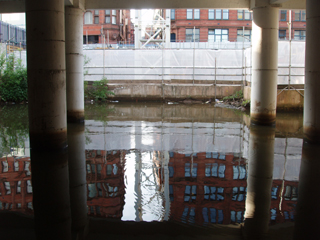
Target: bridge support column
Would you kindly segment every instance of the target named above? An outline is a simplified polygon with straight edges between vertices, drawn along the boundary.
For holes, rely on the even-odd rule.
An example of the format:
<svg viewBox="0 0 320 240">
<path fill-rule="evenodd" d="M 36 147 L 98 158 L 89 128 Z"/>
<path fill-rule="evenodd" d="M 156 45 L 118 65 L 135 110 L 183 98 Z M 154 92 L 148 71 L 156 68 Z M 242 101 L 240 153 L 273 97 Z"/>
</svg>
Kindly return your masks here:
<svg viewBox="0 0 320 240">
<path fill-rule="evenodd" d="M 26 19 L 28 52 L 27 57 L 28 69 L 27 67 L 28 83 L 29 123 L 33 195 L 34 212 L 35 220 L 35 227 L 37 239 L 71 239 L 71 226 L 68 173 L 67 142 L 66 99 L 65 56 L 65 14 L 64 0 L 26 0 Z"/>
<path fill-rule="evenodd" d="M 246 207 L 245 214 L 244 229 L 245 239 L 263 239 L 267 235 L 270 218 L 271 192 L 273 178 L 274 150 L 275 128 L 266 126 L 251 126 L 250 130 L 249 151 L 248 171 L 247 180 L 247 196 L 245 205 Z"/>
<path fill-rule="evenodd" d="M 67 118 L 68 122 L 84 122 L 84 94 L 83 71 L 83 10 L 79 8 L 69 7 L 65 7 L 65 17 L 66 51 L 66 70 L 67 92 Z"/>
<path fill-rule="evenodd" d="M 253 9 L 252 45 L 252 75 L 251 98 L 251 120 L 253 124 L 264 125 L 271 125 L 275 124 L 276 112 L 277 90 L 278 64 L 278 34 L 279 8 L 268 6 L 258 7 Z"/>
<path fill-rule="evenodd" d="M 304 129 L 305 139 L 309 142 L 311 142 L 319 144 L 320 142 L 320 65 L 319 61 L 320 47 L 319 43 L 320 33 L 319 24 L 320 26 L 320 2 L 316 0 L 307 0 L 306 8 L 307 12 L 306 43 L 306 51 L 305 74 L 305 85 L 304 108 Z"/>
</svg>

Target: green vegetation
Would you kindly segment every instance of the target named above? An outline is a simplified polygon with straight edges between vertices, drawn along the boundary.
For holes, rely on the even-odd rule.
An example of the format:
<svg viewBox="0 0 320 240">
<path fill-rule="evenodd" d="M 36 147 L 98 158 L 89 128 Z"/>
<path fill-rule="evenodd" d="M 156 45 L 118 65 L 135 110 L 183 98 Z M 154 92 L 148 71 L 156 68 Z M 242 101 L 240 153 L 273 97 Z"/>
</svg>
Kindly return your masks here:
<svg viewBox="0 0 320 240">
<path fill-rule="evenodd" d="M 243 92 L 244 91 L 240 90 L 238 91 L 234 94 L 229 96 L 224 97 L 223 99 L 224 101 L 229 100 L 242 99 L 243 97 Z"/>
<path fill-rule="evenodd" d="M 250 106 L 250 99 L 246 99 L 248 100 L 245 100 L 240 104 L 244 107 Z"/>
<path fill-rule="evenodd" d="M 28 122 L 28 109 L 27 105 L 22 105 L 13 105 L 0 107 L 0 143 L 1 141 L 0 148 L 0 155 L 6 155 L 10 153 L 14 148 L 25 148 L 25 143 L 27 140 L 29 135 Z"/>
<path fill-rule="evenodd" d="M 88 86 L 88 82 L 85 81 L 84 84 L 84 95 L 86 100 L 94 100 L 98 101 L 99 100 L 103 101 L 107 99 L 108 95 L 114 95 L 114 93 L 108 90 L 108 85 L 107 87 L 108 80 L 105 78 L 103 78 L 103 79 L 99 81 L 95 81 L 92 85 L 93 86 Z"/>
<path fill-rule="evenodd" d="M 10 55 L 6 58 L 5 54 L 1 52 L 0 57 L 0 98 L 2 101 L 21 102 L 27 100 L 27 91 L 28 87 L 27 82 L 27 69 L 22 66 L 21 59 L 17 59 L 13 54 Z"/>
</svg>

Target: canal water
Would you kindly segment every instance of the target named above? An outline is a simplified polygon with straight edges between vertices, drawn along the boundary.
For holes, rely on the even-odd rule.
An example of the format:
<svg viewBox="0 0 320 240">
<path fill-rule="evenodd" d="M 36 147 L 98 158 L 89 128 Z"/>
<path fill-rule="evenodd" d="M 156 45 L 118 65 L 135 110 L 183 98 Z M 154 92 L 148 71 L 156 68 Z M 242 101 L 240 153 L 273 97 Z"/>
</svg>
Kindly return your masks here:
<svg viewBox="0 0 320 240">
<path fill-rule="evenodd" d="M 65 231 L 72 225 L 73 229 L 87 228 L 87 239 L 96 239 L 103 234 L 118 234 L 115 223 L 124 224 L 135 222 L 148 225 L 137 225 L 134 231 L 143 226 L 136 236 L 153 228 L 150 224 L 165 224 L 167 230 L 162 233 L 177 237 L 194 228 L 198 229 L 193 237 L 201 239 L 208 239 L 200 235 L 207 230 L 211 239 L 217 234 L 226 237 L 217 239 L 240 239 L 244 236 L 249 239 L 290 239 L 302 229 L 295 225 L 299 195 L 299 184 L 303 144 L 303 113 L 278 113 L 275 127 L 266 127 L 250 126 L 250 118 L 248 114 L 234 109 L 221 108 L 208 104 L 187 105 L 173 104 L 147 104 L 118 103 L 114 104 L 87 104 L 85 114 L 85 126 L 77 125 L 68 125 L 68 152 L 61 155 L 68 155 L 69 165 L 66 171 L 59 165 L 50 163 L 59 161 L 61 153 L 35 153 L 42 157 L 41 168 L 34 168 L 34 177 L 31 169 L 28 130 L 28 110 L 26 105 L 2 106 L 0 112 L 0 220 L 9 240 L 20 233 L 5 229 L 22 228 L 21 234 L 33 236 L 29 228 L 40 229 L 33 225 L 27 227 L 36 209 L 41 212 L 38 216 L 42 231 L 50 221 L 46 222 L 48 218 L 63 219 L 53 228 Z M 308 164 L 304 171 L 306 176 L 304 186 L 308 185 L 309 170 L 313 168 Z M 42 190 L 40 194 L 33 191 L 35 185 Z M 60 204 L 65 207 L 54 210 L 54 206 Z M 175 232 L 179 229 L 183 232 L 175 236 Z M 155 227 L 155 231 L 162 231 Z M 124 227 L 130 229 L 130 225 Z"/>
</svg>

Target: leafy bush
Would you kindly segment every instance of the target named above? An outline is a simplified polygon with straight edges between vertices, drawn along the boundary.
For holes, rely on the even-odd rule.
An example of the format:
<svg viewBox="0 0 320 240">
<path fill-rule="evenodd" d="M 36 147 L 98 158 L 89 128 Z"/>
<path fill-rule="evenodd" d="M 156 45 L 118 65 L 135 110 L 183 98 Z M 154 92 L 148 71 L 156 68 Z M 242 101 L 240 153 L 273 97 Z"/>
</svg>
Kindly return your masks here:
<svg viewBox="0 0 320 240">
<path fill-rule="evenodd" d="M 3 101 L 21 102 L 27 100 L 27 91 L 28 87 L 27 82 L 27 70 L 22 65 L 20 59 L 16 59 L 13 54 L 9 55 L 6 59 L 5 54 L 0 54 L 0 96 Z"/>
<path fill-rule="evenodd" d="M 242 99 L 243 97 L 243 92 L 241 89 L 239 92 L 238 90 L 235 94 L 228 96 L 224 97 L 223 100 L 228 100 L 232 99 L 233 100 L 238 99 Z"/>
<path fill-rule="evenodd" d="M 108 95 L 114 95 L 114 93 L 108 90 L 108 85 L 107 87 L 108 80 L 105 78 L 102 79 L 102 80 L 94 82 L 91 87 L 88 86 L 88 82 L 84 82 L 84 94 L 86 99 L 102 100 L 102 101 L 107 99 Z"/>
</svg>

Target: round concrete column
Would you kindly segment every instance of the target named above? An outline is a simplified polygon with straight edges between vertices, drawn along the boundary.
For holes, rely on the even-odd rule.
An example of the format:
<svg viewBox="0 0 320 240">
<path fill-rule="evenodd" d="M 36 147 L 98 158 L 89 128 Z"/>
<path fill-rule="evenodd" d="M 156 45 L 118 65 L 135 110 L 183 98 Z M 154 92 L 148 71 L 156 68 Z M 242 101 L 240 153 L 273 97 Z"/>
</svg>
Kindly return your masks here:
<svg viewBox="0 0 320 240">
<path fill-rule="evenodd" d="M 80 8 L 67 7 L 65 8 L 66 12 L 65 26 L 66 32 L 66 68 L 67 90 L 67 118 L 68 122 L 84 122 L 84 94 L 83 71 L 83 12 Z"/>
<path fill-rule="evenodd" d="M 87 214 L 87 196 L 86 191 L 87 187 L 86 182 L 86 169 L 85 146 L 85 129 L 84 124 L 76 124 L 68 124 L 68 143 L 69 175 L 70 197 L 72 220 L 72 229 L 80 236 L 84 236 L 86 227 L 88 223 Z"/>
<path fill-rule="evenodd" d="M 304 130 L 305 138 L 310 142 L 315 142 L 320 143 L 320 76 L 320 64 L 319 60 L 320 48 L 319 42 L 320 34 L 320 2 L 316 0 L 307 0 L 307 6 L 306 49 L 305 74 L 305 83 L 304 106 Z"/>
<path fill-rule="evenodd" d="M 37 0 L 26 0 L 26 7 L 27 46 L 28 46 L 27 62 L 28 66 L 27 70 L 28 82 L 29 121 L 30 141 L 32 149 L 50 150 L 57 149 L 61 149 L 67 147 L 66 97 L 65 60 L 65 44 L 64 15 L 64 0 L 51 0 L 47 1 Z"/>
<path fill-rule="evenodd" d="M 276 112 L 277 90 L 278 64 L 278 34 L 279 8 L 269 7 L 264 7 L 253 9 L 252 45 L 252 68 L 251 103 L 251 120 L 253 124 L 264 125 L 270 125 L 275 124 Z"/>
<path fill-rule="evenodd" d="M 71 226 L 68 171 L 67 144 L 66 99 L 65 60 L 65 25 L 64 0 L 26 0 L 26 12 L 27 44 L 28 48 L 27 61 L 29 116 L 29 122 L 33 196 L 35 227 L 37 239 L 71 239 Z"/>
<path fill-rule="evenodd" d="M 275 130 L 273 127 L 261 126 L 252 126 L 250 129 L 249 152 L 247 187 L 247 192 L 244 228 L 245 239 L 264 239 L 268 231 L 268 227 L 270 219 L 271 192 L 273 175 Z"/>
</svg>

